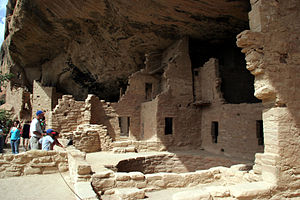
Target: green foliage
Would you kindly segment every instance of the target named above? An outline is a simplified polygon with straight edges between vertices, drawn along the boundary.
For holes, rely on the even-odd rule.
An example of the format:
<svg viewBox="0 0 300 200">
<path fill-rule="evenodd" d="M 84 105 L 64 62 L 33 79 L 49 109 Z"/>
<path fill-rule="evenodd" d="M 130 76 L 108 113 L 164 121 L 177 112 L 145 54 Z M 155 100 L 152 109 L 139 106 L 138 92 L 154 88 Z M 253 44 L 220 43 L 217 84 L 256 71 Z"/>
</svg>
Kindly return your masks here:
<svg viewBox="0 0 300 200">
<path fill-rule="evenodd" d="M 0 109 L 0 126 L 1 126 L 0 128 L 2 128 L 3 132 L 7 134 L 10 129 L 11 125 L 12 127 L 13 122 L 11 118 L 12 117 L 10 112 L 2 109 Z"/>
<path fill-rule="evenodd" d="M 1 88 L 1 87 L 6 85 L 4 84 L 11 79 L 12 77 L 13 79 L 14 74 L 8 73 L 2 74 L 2 71 L 0 71 L 0 93 L 2 91 Z"/>
</svg>

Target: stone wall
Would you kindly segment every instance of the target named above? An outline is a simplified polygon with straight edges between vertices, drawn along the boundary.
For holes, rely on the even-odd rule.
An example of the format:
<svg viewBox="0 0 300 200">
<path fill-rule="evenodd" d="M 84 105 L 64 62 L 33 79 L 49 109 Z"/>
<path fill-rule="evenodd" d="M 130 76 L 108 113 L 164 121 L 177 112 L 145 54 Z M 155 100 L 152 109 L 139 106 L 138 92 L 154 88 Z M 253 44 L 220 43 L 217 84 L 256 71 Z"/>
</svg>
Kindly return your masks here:
<svg viewBox="0 0 300 200">
<path fill-rule="evenodd" d="M 201 112 L 190 105 L 194 101 L 193 96 L 193 89 L 192 70 L 189 57 L 188 44 L 188 38 L 183 38 L 164 51 L 162 62 L 166 67 L 162 78 L 166 84 L 165 89 L 158 97 L 157 119 L 157 136 L 162 143 L 169 148 L 200 148 L 201 144 Z M 165 134 L 165 118 L 172 118 L 172 134 Z"/>
<path fill-rule="evenodd" d="M 257 103 L 227 104 L 223 98 L 220 88 L 221 82 L 221 78 L 219 75 L 219 67 L 217 59 L 210 59 L 204 66 L 199 69 L 199 78 L 195 81 L 200 81 L 201 93 L 201 99 L 206 102 L 209 102 L 209 106 L 202 106 L 202 123 L 201 130 L 203 142 L 202 147 L 209 151 L 216 153 L 253 160 L 254 158 L 254 154 L 258 152 L 263 152 L 263 144 L 259 145 L 257 135 L 257 121 L 262 120 L 262 111 L 263 107 L 261 103 Z M 212 130 L 213 122 L 218 124 L 218 134 L 217 138 L 213 139 L 214 130 Z"/>
<path fill-rule="evenodd" d="M 78 126 L 76 131 L 73 132 L 73 144 L 76 148 L 77 149 L 84 152 L 88 152 L 107 151 L 112 149 L 112 140 L 110 136 L 109 136 L 107 132 L 107 128 L 105 126 L 101 125 L 82 124 Z"/>
<path fill-rule="evenodd" d="M 89 181 L 91 177 L 92 171 L 91 172 L 91 167 L 86 161 L 86 153 L 82 152 L 71 147 L 67 149 L 69 172 L 73 183 Z"/>
<path fill-rule="evenodd" d="M 33 82 L 33 86 L 32 103 L 32 116 L 35 117 L 36 115 L 36 111 L 41 110 L 45 112 L 46 123 L 47 125 L 47 120 L 51 118 L 51 113 L 50 113 L 55 106 L 56 106 L 58 102 L 58 98 L 62 97 L 61 96 L 61 95 L 56 93 L 56 88 L 54 87 L 48 87 L 42 86 L 40 82 L 36 81 Z M 48 124 L 47 128 L 51 127 Z"/>
<path fill-rule="evenodd" d="M 76 130 L 78 125 L 83 123 L 85 114 L 84 112 L 85 110 L 85 102 L 81 101 L 75 101 L 73 97 L 70 95 L 64 95 L 61 97 L 63 98 L 58 100 L 58 104 L 51 113 L 51 117 L 50 119 L 51 123 L 51 128 L 59 132 L 64 133 L 68 133 Z"/>
<path fill-rule="evenodd" d="M 157 99 L 154 100 L 149 102 L 142 103 L 141 108 L 141 139 L 144 140 L 152 140 L 156 141 L 157 139 L 157 135 L 155 134 L 157 131 L 157 117 L 156 119 L 157 113 L 157 107 L 158 107 L 157 103 L 158 103 Z"/>
<path fill-rule="evenodd" d="M 255 77 L 255 96 L 263 101 L 266 108 L 263 113 L 265 140 L 265 151 L 261 157 L 261 169 L 264 180 L 276 184 L 284 196 L 277 196 L 277 198 L 290 198 L 299 196 L 300 180 L 299 176 L 300 156 L 300 143 L 299 134 L 300 130 L 299 126 L 300 122 L 299 113 L 299 79 L 300 51 L 299 46 L 300 22 L 299 18 L 300 2 L 292 0 L 283 1 L 251 0 L 252 9 L 249 14 L 250 22 L 250 30 L 245 31 L 238 35 L 237 42 L 238 46 L 243 48 L 242 52 L 246 53 L 247 67 Z"/>
<path fill-rule="evenodd" d="M 225 186 L 229 186 L 235 183 L 237 180 L 241 183 L 247 183 L 251 175 L 247 171 L 247 167 L 244 165 L 237 165 L 230 168 L 221 167 L 217 167 L 206 170 L 177 174 L 179 173 L 166 173 L 144 174 L 140 172 L 118 172 L 106 171 L 99 173 L 94 174 L 92 177 L 92 183 L 93 187 L 98 193 L 107 194 L 114 194 L 120 188 L 135 188 L 142 189 L 145 191 L 161 190 L 162 189 L 173 188 L 192 187 L 194 186 L 212 183 L 217 184 L 223 183 L 224 187 L 224 194 L 220 195 L 222 192 L 219 193 L 220 197 L 233 197 L 233 195 L 229 193 L 230 189 Z"/>
<path fill-rule="evenodd" d="M 159 90 L 158 79 L 148 74 L 143 70 L 133 74 L 129 77 L 129 81 L 127 89 L 125 93 L 117 104 L 114 104 L 114 108 L 120 117 L 130 117 L 129 138 L 139 140 L 141 139 L 141 103 L 148 101 L 150 101 L 146 99 L 146 83 L 152 83 L 152 98 L 156 98 L 155 97 Z"/>
<path fill-rule="evenodd" d="M 40 174 L 56 173 L 59 171 L 63 172 L 68 170 L 68 161 L 66 152 L 46 151 L 36 150 L 33 150 L 15 155 L 7 154 L 0 154 L 0 178 L 25 175 Z"/>
<path fill-rule="evenodd" d="M 12 87 L 10 82 L 6 88 L 6 97 L 5 99 L 6 103 L 0 107 L 6 110 L 12 111 L 13 115 L 14 114 L 13 118 L 21 120 L 31 120 L 32 106 L 32 102 L 30 97 L 30 93 L 23 88 L 21 87 Z"/>
<path fill-rule="evenodd" d="M 101 100 L 101 105 L 99 110 L 96 111 L 99 112 L 100 116 L 100 124 L 102 124 L 105 126 L 106 126 L 108 133 L 110 136 L 114 141 L 119 139 L 120 135 L 119 116 L 114 108 L 114 103 L 106 102 L 103 100 Z"/>
</svg>

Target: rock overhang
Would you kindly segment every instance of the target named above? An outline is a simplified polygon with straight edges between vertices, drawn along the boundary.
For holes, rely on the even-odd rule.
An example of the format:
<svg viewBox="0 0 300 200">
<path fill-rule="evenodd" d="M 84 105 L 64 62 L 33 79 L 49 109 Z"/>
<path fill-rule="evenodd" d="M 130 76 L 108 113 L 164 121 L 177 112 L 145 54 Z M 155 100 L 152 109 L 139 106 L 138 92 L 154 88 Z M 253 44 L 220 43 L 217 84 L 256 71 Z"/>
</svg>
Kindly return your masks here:
<svg viewBox="0 0 300 200">
<path fill-rule="evenodd" d="M 50 1 L 42 0 L 24 0 L 18 1 L 10 0 L 8 4 L 6 38 L 3 50 L 11 62 L 2 63 L 13 72 L 20 74 L 19 79 L 13 80 L 17 84 L 24 85 L 30 89 L 34 80 L 40 80 L 44 86 L 54 86 L 63 93 L 73 94 L 78 99 L 84 99 L 88 93 L 93 93 L 102 98 L 110 100 L 118 99 L 119 92 L 118 88 L 126 83 L 127 77 L 134 72 L 144 67 L 144 55 L 149 52 L 164 49 L 181 37 L 187 36 L 201 40 L 214 42 L 232 40 L 239 33 L 248 28 L 248 13 L 250 6 L 249 0 L 235 0 L 175 1 L 171 0 L 165 1 L 113 1 L 105 0 L 101 1 L 91 0 L 82 1 L 68 0 L 64 1 L 54 0 Z"/>
</svg>

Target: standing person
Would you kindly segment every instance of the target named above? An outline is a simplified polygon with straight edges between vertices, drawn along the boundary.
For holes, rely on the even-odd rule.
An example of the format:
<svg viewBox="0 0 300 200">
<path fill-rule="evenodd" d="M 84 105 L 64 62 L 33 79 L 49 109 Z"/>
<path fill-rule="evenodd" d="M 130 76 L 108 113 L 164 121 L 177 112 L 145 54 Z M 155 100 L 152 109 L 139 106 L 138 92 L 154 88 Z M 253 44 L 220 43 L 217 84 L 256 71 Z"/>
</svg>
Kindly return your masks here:
<svg viewBox="0 0 300 200">
<path fill-rule="evenodd" d="M 26 152 L 28 149 L 29 137 L 30 125 L 29 123 L 31 122 L 27 121 L 26 121 L 23 126 L 23 128 L 21 132 L 21 137 L 23 138 L 22 141 L 23 146 Z"/>
<path fill-rule="evenodd" d="M 14 154 L 18 154 L 19 152 L 20 136 L 20 132 L 21 128 L 20 123 L 19 121 L 15 121 L 12 128 L 10 129 L 9 134 L 8 134 L 5 142 L 7 143 L 8 141 L 9 136 L 10 138 L 10 142 L 13 155 Z"/>
<path fill-rule="evenodd" d="M 48 129 L 46 132 L 46 135 L 42 137 L 39 141 L 40 144 L 42 144 L 42 150 L 46 150 L 47 151 L 52 150 L 51 147 L 55 141 L 54 140 L 52 137 L 53 136 L 52 133 L 52 129 Z"/>
<path fill-rule="evenodd" d="M 4 134 L 2 129 L 0 126 L 0 153 L 3 153 L 4 141 Z"/>
<path fill-rule="evenodd" d="M 36 118 L 33 119 L 30 125 L 30 139 L 29 144 L 30 142 L 30 148 L 33 149 L 40 149 L 39 146 L 39 140 L 42 136 L 43 132 L 40 123 L 40 118 L 41 120 L 44 116 L 44 115 L 43 111 L 40 110 L 36 112 Z"/>
</svg>

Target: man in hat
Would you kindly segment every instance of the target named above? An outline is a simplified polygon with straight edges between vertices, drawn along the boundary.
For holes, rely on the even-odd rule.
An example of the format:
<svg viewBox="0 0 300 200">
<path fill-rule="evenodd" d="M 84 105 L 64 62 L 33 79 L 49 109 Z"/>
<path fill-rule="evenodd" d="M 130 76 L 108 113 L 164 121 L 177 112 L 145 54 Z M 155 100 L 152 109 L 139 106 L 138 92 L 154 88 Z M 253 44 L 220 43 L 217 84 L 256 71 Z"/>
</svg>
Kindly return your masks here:
<svg viewBox="0 0 300 200">
<path fill-rule="evenodd" d="M 33 119 L 30 125 L 30 135 L 31 137 L 29 142 L 30 144 L 31 149 L 40 149 L 39 144 L 39 140 L 42 136 L 43 132 L 40 123 L 40 118 L 41 120 L 44 116 L 44 112 L 40 110 L 39 109 L 36 113 L 36 118 Z"/>
</svg>

